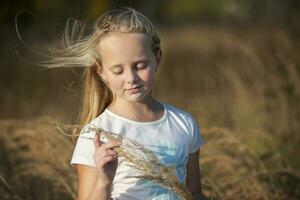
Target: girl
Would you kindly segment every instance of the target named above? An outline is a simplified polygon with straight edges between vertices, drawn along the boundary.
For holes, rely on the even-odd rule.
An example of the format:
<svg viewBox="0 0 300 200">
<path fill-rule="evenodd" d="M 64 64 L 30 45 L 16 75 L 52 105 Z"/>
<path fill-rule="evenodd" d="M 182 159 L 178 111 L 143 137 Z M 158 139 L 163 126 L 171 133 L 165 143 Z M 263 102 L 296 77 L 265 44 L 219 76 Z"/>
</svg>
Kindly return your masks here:
<svg viewBox="0 0 300 200">
<path fill-rule="evenodd" d="M 145 147 L 153 151 L 164 165 L 176 165 L 176 174 L 181 182 L 184 183 L 195 199 L 205 199 L 201 191 L 199 164 L 199 148 L 203 142 L 196 122 L 190 114 L 164 102 L 157 100 L 152 94 L 152 90 L 161 61 L 162 55 L 159 36 L 148 19 L 140 13 L 132 9 L 111 10 L 96 20 L 94 32 L 86 38 L 73 40 L 66 35 L 65 42 L 66 47 L 59 58 L 47 63 L 46 65 L 59 66 L 85 66 L 85 80 L 83 104 L 81 119 L 81 124 L 94 125 L 108 131 L 113 132 L 142 143 Z M 71 163 L 76 165 L 78 174 L 78 200 L 94 199 L 101 200 L 114 199 L 118 200 L 179 199 L 174 193 L 148 180 L 137 178 L 139 172 L 126 164 L 113 148 L 122 145 L 116 142 L 109 142 L 103 143 L 100 139 L 101 134 L 90 131 L 79 135 L 72 158 Z M 70 35 L 74 36 L 77 29 L 75 24 Z"/>
</svg>

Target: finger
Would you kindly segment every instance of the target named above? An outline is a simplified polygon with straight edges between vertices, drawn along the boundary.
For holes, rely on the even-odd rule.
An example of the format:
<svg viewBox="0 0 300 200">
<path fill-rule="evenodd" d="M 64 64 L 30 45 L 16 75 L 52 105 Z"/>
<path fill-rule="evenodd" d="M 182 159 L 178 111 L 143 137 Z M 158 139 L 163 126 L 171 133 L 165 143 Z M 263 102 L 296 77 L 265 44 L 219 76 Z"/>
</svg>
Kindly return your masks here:
<svg viewBox="0 0 300 200">
<path fill-rule="evenodd" d="M 107 149 L 111 149 L 117 147 L 119 147 L 121 144 L 121 142 L 108 142 L 104 144 L 103 143 L 103 148 Z"/>
<path fill-rule="evenodd" d="M 108 161 L 114 160 L 119 156 L 113 155 L 106 155 L 108 156 L 103 156 L 103 157 L 98 159 L 98 163 L 100 166 L 104 166 Z"/>
<path fill-rule="evenodd" d="M 106 149 L 105 152 L 105 156 L 118 156 L 118 153 L 116 151 L 108 149 Z"/>
<path fill-rule="evenodd" d="M 111 162 L 117 160 L 117 156 L 107 156 L 103 158 L 103 165 L 104 165 L 109 162 Z"/>
<path fill-rule="evenodd" d="M 101 145 L 100 137 L 101 133 L 100 132 L 96 132 L 95 136 L 93 142 L 94 140 L 94 144 L 95 148 L 102 146 Z"/>
<path fill-rule="evenodd" d="M 93 157 L 96 162 L 103 163 L 103 162 L 106 158 L 107 157 L 118 157 L 118 153 L 116 151 L 107 149 L 103 149 L 101 145 L 101 147 L 97 149 L 96 150 Z"/>
<path fill-rule="evenodd" d="M 108 156 L 104 157 L 100 160 L 99 161 L 97 165 L 99 168 L 103 168 L 107 163 L 112 162 L 118 160 L 118 157 L 116 156 Z"/>
</svg>

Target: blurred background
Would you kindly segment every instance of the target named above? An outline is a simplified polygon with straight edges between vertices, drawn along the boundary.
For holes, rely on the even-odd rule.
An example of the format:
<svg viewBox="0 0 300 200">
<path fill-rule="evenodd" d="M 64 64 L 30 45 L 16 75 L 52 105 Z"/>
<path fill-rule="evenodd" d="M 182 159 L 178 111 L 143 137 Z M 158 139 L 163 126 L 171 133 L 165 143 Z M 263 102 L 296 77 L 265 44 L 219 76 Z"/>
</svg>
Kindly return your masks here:
<svg viewBox="0 0 300 200">
<path fill-rule="evenodd" d="M 210 199 L 300 199 L 300 104 L 300 45 L 300 1 L 296 0 L 163 0 L 159 1 L 117 0 L 54 0 L 50 1 L 34 0 L 20 0 L 16 1 L 2 1 L 0 9 L 1 42 L 0 79 L 0 199 L 75 199 L 77 183 L 75 170 L 69 164 L 74 145 L 72 139 L 59 133 L 53 124 L 56 120 L 63 123 L 75 123 L 79 111 L 82 79 L 80 69 L 44 69 L 35 63 L 44 58 L 38 53 L 46 53 L 47 48 L 60 40 L 68 17 L 82 20 L 87 23 L 86 35 L 92 31 L 93 22 L 106 10 L 124 6 L 136 8 L 148 17 L 155 24 L 162 39 L 163 59 L 154 92 L 157 98 L 170 103 L 191 113 L 198 121 L 205 143 L 200 152 L 200 161 L 203 190 Z M 19 15 L 17 27 L 23 42 L 17 36 L 15 18 Z"/>
</svg>

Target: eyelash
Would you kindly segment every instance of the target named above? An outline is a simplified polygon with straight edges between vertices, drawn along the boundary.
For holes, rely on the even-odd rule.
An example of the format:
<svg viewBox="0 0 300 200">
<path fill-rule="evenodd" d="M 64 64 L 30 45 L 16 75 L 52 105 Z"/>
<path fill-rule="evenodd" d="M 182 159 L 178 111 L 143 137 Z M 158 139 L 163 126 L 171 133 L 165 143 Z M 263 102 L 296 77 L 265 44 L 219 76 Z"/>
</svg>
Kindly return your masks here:
<svg viewBox="0 0 300 200">
<path fill-rule="evenodd" d="M 118 75 L 122 73 L 123 72 L 123 68 L 122 70 L 115 72 L 113 71 L 112 73 L 116 75 Z"/>
<path fill-rule="evenodd" d="M 142 69 L 146 68 L 148 66 L 146 64 L 142 63 L 140 64 L 141 68 L 140 66 L 139 68 L 137 64 L 136 68 L 141 70 Z"/>
<path fill-rule="evenodd" d="M 115 72 L 113 72 L 113 74 L 118 75 L 122 73 L 123 71 L 122 69 L 121 71 Z"/>
<path fill-rule="evenodd" d="M 147 67 L 146 64 L 141 64 L 142 67 L 137 67 L 138 65 L 135 67 L 138 69 L 136 70 L 141 70 Z M 123 70 L 124 69 L 121 70 L 117 72 L 113 72 L 113 74 L 118 75 L 122 74 Z"/>
</svg>

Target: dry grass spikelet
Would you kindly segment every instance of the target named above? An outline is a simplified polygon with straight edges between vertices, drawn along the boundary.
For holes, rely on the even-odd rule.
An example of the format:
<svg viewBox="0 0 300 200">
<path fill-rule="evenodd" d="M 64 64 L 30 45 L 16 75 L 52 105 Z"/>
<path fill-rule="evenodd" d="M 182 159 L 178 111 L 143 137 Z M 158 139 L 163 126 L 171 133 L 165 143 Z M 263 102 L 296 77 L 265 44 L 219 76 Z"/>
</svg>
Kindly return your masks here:
<svg viewBox="0 0 300 200">
<path fill-rule="evenodd" d="M 96 126 L 92 125 L 83 129 L 82 133 L 91 131 L 100 132 L 102 136 L 104 136 L 110 141 L 121 141 L 122 145 L 119 147 L 113 149 L 118 152 L 118 154 L 124 158 L 127 163 L 127 165 L 136 169 L 137 169 L 140 174 L 139 176 L 134 176 L 137 178 L 144 178 L 152 181 L 172 191 L 179 196 L 182 200 L 192 200 L 193 198 L 191 194 L 187 189 L 184 184 L 181 183 L 176 175 L 176 168 L 166 166 L 162 164 L 154 153 L 150 150 L 146 148 L 141 144 L 136 141 L 130 139 L 111 132 L 108 132 Z"/>
</svg>

